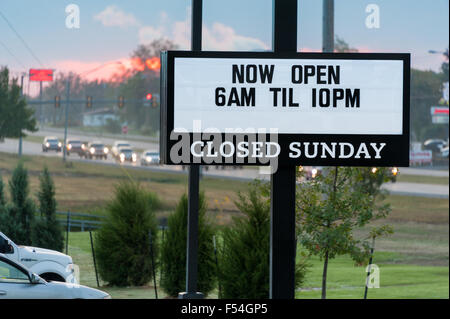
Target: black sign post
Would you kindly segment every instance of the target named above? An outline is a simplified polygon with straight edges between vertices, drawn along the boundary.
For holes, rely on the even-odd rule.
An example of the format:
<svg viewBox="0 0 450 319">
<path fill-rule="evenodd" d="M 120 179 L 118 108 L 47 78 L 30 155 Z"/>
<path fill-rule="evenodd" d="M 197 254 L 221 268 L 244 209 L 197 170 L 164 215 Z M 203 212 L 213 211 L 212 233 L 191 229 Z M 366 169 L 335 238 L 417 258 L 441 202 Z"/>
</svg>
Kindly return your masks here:
<svg viewBox="0 0 450 319">
<path fill-rule="evenodd" d="M 203 294 L 197 291 L 198 256 L 198 231 L 199 197 L 199 189 L 200 169 L 200 165 L 189 165 L 188 200 L 188 211 L 186 265 L 186 292 L 179 293 L 179 299 L 203 299 Z M 202 33 L 202 0 L 192 0 L 191 47 L 191 51 L 201 51 Z"/>
<path fill-rule="evenodd" d="M 295 205 L 296 167 L 291 165 L 280 165 L 277 170 L 271 176 L 271 213 L 270 236 L 270 292 L 269 294 L 271 299 L 295 299 L 295 258 L 296 254 L 295 227 Z M 273 0 L 273 52 L 297 52 L 297 0 Z"/>
</svg>

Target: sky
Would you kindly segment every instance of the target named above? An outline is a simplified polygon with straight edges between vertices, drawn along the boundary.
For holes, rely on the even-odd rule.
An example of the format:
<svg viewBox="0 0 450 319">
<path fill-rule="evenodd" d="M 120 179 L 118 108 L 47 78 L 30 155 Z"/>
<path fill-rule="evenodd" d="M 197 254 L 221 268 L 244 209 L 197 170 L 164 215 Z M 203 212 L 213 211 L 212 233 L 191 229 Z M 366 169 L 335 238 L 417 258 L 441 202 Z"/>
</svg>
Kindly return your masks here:
<svg viewBox="0 0 450 319">
<path fill-rule="evenodd" d="M 140 44 L 145 44 L 159 38 L 168 38 L 182 49 L 190 49 L 190 18 L 191 0 L 129 0 L 125 1 L 93 0 L 0 0 L 0 66 L 7 65 L 15 77 L 30 68 L 51 68 L 59 72 L 74 71 L 90 79 L 106 77 L 118 67 L 117 60 L 125 65 L 134 49 Z M 335 0 L 335 34 L 361 52 L 406 52 L 412 54 L 412 68 L 438 71 L 443 60 L 442 54 L 429 54 L 429 50 L 444 51 L 449 45 L 449 0 Z M 271 50 L 272 28 L 272 0 L 203 0 L 203 50 L 250 51 Z M 298 0 L 298 51 L 320 51 L 322 46 L 322 0 Z M 66 21 L 69 14 L 66 9 L 71 3 L 79 7 L 79 28 L 67 28 Z M 366 22 L 377 13 L 379 25 Z M 89 71 L 108 64 L 94 72 Z M 375 6 L 377 11 L 369 10 Z"/>
</svg>

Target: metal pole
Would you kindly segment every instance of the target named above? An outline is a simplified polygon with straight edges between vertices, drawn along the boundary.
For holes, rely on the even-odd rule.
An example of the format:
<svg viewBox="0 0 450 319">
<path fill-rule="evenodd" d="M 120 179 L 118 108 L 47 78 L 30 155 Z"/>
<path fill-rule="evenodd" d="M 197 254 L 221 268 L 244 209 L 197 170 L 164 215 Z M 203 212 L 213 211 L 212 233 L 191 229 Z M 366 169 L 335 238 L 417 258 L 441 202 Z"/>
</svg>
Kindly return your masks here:
<svg viewBox="0 0 450 319">
<path fill-rule="evenodd" d="M 65 111 L 65 123 L 64 134 L 63 153 L 63 162 L 67 161 L 66 160 L 66 146 L 67 136 L 68 118 L 68 111 L 70 103 L 70 76 L 67 81 L 67 97 Z"/>
<path fill-rule="evenodd" d="M 18 150 L 18 156 L 21 157 L 22 155 L 22 129 L 20 129 L 19 143 Z M 23 99 L 23 86 L 24 78 L 24 74 L 22 74 L 21 77 L 21 96 Z"/>
<path fill-rule="evenodd" d="M 200 165 L 189 165 L 188 204 L 188 221 L 187 240 L 186 263 L 186 292 L 180 293 L 179 296 L 180 299 L 202 299 L 204 294 L 197 292 L 198 250 L 198 219 L 199 197 L 199 177 Z M 191 41 L 191 51 L 200 51 L 202 42 L 202 0 L 192 0 L 192 18 Z"/>
<path fill-rule="evenodd" d="M 371 271 L 371 267 L 373 259 L 373 255 L 375 246 L 375 237 L 373 237 L 373 239 L 370 253 L 370 257 L 369 262 L 367 275 L 366 280 L 365 290 L 364 295 L 364 299 L 367 299 L 368 288 Z"/>
<path fill-rule="evenodd" d="M 155 298 L 158 299 L 157 287 L 156 280 L 156 274 L 155 269 L 154 256 L 153 249 L 152 234 L 150 230 L 149 232 L 149 241 L 151 258 L 152 268 L 153 277 L 155 294 Z"/>
<path fill-rule="evenodd" d="M 295 166 L 279 166 L 276 172 L 271 175 L 271 214 L 270 237 L 270 288 L 269 297 L 272 299 L 295 299 L 295 263 L 296 249 L 295 244 L 296 240 L 295 231 L 295 208 L 296 170 Z M 273 0 L 273 52 L 297 52 L 297 0 Z"/>
<path fill-rule="evenodd" d="M 70 211 L 67 212 L 67 216 L 66 233 L 66 256 L 68 253 L 68 243 L 69 239 L 70 223 Z"/>
<path fill-rule="evenodd" d="M 162 229 L 162 240 L 161 245 L 163 248 L 165 236 L 165 226 L 163 226 Z M 162 278 L 162 267 L 160 267 L 160 284 L 161 286 Z"/>
<path fill-rule="evenodd" d="M 100 287 L 99 282 L 97 268 L 96 263 L 95 252 L 93 243 L 93 239 L 92 235 L 91 230 L 89 230 L 90 240 L 92 253 L 94 266 L 95 273 L 96 277 L 97 287 Z"/>
<path fill-rule="evenodd" d="M 216 265 L 217 273 L 219 273 L 218 259 L 217 254 L 216 240 L 216 236 L 214 234 L 213 239 L 214 253 L 215 257 L 215 261 Z M 222 297 L 221 296 L 221 283 L 219 278 L 218 283 L 218 298 Z"/>
<path fill-rule="evenodd" d="M 323 9 L 322 32 L 322 47 L 323 45 L 322 52 L 334 52 L 334 0 L 323 0 Z"/>
<path fill-rule="evenodd" d="M 42 129 L 42 94 L 43 88 L 42 81 L 39 82 L 40 86 L 40 91 L 39 98 L 40 102 L 39 107 L 39 125 Z"/>
</svg>

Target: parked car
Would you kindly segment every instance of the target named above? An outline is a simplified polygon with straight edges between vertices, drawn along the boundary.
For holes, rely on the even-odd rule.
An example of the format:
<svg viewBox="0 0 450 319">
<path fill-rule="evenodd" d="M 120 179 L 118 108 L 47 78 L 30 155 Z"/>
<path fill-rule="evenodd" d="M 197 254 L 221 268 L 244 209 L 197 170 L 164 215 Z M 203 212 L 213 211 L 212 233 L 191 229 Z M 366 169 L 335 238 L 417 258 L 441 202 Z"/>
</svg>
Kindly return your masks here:
<svg viewBox="0 0 450 319">
<path fill-rule="evenodd" d="M 57 137 L 51 136 L 47 136 L 49 137 L 45 137 L 43 142 L 42 145 L 42 151 L 44 152 L 48 152 L 49 150 L 53 150 L 57 152 L 61 152 L 62 148 L 62 144 L 58 139 Z"/>
<path fill-rule="evenodd" d="M 137 155 L 131 148 L 127 147 L 120 147 L 118 151 L 119 156 L 115 159 L 121 163 L 122 163 L 126 161 L 132 162 L 132 163 L 136 162 L 137 158 Z"/>
<path fill-rule="evenodd" d="M 153 165 L 158 165 L 160 161 L 160 159 L 159 152 L 155 151 L 147 150 L 148 151 L 144 151 L 141 155 L 141 164 L 142 166 Z"/>
<path fill-rule="evenodd" d="M 62 253 L 52 250 L 34 247 L 24 246 L 19 246 L 11 240 L 4 234 L 0 231 L 0 253 L 14 261 L 22 263 L 32 271 L 36 273 L 47 281 L 56 281 L 76 283 L 76 279 L 74 275 L 74 265 L 71 257 Z"/>
<path fill-rule="evenodd" d="M 124 147 L 131 148 L 131 144 L 129 142 L 125 141 L 115 141 L 111 149 L 111 153 L 113 157 L 118 158 L 120 153 L 119 152 L 119 148 Z"/>
<path fill-rule="evenodd" d="M 68 139 L 66 145 L 66 153 L 69 157 L 71 153 L 75 153 L 79 155 L 81 158 L 84 154 L 83 144 L 80 140 L 76 139 Z"/>
<path fill-rule="evenodd" d="M 100 158 L 107 159 L 107 154 L 108 156 L 109 150 L 105 144 L 99 141 L 93 141 L 95 142 L 88 143 L 86 147 L 85 146 L 84 155 L 85 157 L 91 159 L 96 158 Z"/>
<path fill-rule="evenodd" d="M 446 146 L 446 142 L 444 140 L 440 139 L 430 139 L 426 141 L 425 141 L 423 145 L 423 148 L 426 150 L 430 150 L 434 153 L 438 153 L 440 152 L 442 147 Z"/>
<path fill-rule="evenodd" d="M 441 147 L 440 157 L 445 158 L 447 158 L 448 160 L 449 156 L 449 147 L 448 145 L 446 146 L 442 148 Z"/>
<path fill-rule="evenodd" d="M 102 291 L 84 286 L 80 285 L 60 282 L 48 282 L 33 272 L 24 265 L 12 260 L 0 253 L 0 300 L 3 299 L 111 299 L 110 295 Z"/>
</svg>

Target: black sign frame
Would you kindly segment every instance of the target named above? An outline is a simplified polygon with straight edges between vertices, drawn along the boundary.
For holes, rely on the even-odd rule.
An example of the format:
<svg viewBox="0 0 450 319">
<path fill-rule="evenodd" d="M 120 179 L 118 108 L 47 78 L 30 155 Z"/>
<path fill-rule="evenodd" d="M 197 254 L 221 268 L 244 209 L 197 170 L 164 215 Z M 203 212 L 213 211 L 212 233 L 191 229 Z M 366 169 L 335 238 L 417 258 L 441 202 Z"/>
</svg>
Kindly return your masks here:
<svg viewBox="0 0 450 319">
<path fill-rule="evenodd" d="M 282 149 L 278 159 L 278 165 L 342 166 L 370 166 L 387 167 L 392 166 L 409 167 L 410 101 L 410 53 L 329 53 L 253 52 L 187 51 L 162 51 L 161 56 L 161 76 L 160 149 L 161 162 L 170 165 L 260 165 L 270 165 L 270 163 L 252 162 L 247 158 L 238 162 L 234 159 L 231 163 L 226 161 L 209 163 L 200 158 L 198 162 L 194 162 L 192 154 L 189 161 L 174 163 L 170 158 L 170 150 L 176 144 L 178 140 L 171 140 L 170 135 L 174 128 L 174 64 L 176 58 L 219 58 L 254 59 L 317 59 L 370 60 L 398 60 L 403 62 L 403 126 L 401 135 L 373 135 L 351 134 L 291 134 L 279 133 L 277 141 Z M 293 159 L 288 156 L 289 144 L 294 141 L 305 142 L 323 142 L 327 143 L 336 142 L 346 142 L 355 145 L 362 143 L 386 143 L 383 157 L 379 159 L 350 158 L 346 159 L 332 158 L 322 158 L 318 157 L 312 158 Z M 195 133 L 187 133 L 192 144 Z M 225 141 L 225 133 L 222 133 L 222 140 Z M 268 133 L 265 140 L 270 141 Z"/>
</svg>

